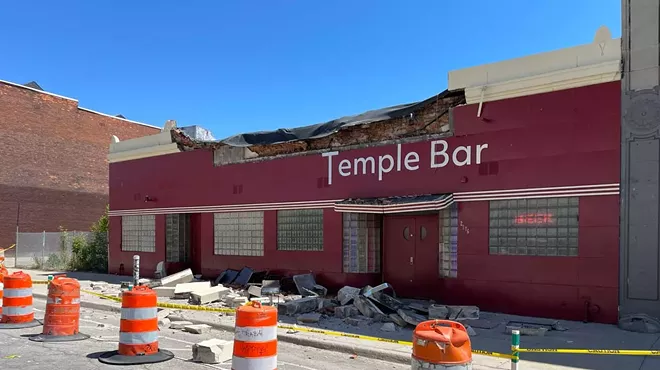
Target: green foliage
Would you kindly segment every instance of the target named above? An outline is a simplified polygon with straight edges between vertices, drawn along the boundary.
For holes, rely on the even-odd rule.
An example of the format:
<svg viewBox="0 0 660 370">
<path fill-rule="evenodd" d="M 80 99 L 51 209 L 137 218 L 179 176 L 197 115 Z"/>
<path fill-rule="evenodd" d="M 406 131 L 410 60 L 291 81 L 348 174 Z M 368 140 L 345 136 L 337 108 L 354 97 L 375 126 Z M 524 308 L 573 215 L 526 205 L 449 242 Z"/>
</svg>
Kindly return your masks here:
<svg viewBox="0 0 660 370">
<path fill-rule="evenodd" d="M 91 226 L 91 236 L 88 238 L 82 235 L 77 235 L 72 238 L 72 256 L 71 260 L 68 264 L 69 269 L 81 271 L 107 272 L 107 268 L 108 262 L 107 258 L 108 254 L 108 234 L 109 224 L 108 215 L 109 207 L 106 206 L 105 212 L 96 223 Z"/>
</svg>

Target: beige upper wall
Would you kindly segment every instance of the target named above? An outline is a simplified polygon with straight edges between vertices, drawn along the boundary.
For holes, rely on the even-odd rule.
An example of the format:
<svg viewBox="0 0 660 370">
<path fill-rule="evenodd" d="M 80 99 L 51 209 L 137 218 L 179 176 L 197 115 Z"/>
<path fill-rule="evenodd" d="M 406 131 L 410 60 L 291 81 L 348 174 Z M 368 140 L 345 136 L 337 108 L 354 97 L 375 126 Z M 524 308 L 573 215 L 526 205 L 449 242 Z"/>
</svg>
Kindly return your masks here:
<svg viewBox="0 0 660 370">
<path fill-rule="evenodd" d="M 597 31 L 592 43 L 478 66 L 448 72 L 448 90 L 465 89 L 466 99 L 468 104 L 504 99 L 565 89 L 619 80 L 621 79 L 620 67 L 621 55 L 621 38 L 613 39 L 609 30 L 605 27 L 601 27 Z"/>
</svg>

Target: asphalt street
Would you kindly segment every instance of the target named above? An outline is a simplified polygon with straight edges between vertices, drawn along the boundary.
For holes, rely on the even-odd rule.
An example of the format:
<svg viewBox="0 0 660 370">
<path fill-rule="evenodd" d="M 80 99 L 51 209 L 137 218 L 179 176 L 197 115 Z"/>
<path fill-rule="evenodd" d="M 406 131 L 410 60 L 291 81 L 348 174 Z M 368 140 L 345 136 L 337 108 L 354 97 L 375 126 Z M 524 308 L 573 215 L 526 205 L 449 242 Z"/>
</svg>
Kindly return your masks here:
<svg viewBox="0 0 660 370">
<path fill-rule="evenodd" d="M 96 357 L 101 353 L 117 349 L 119 314 L 82 308 L 80 320 L 80 331 L 92 337 L 84 341 L 63 343 L 40 343 L 29 341 L 28 336 L 41 333 L 41 326 L 28 329 L 0 329 L 0 369 L 43 370 L 68 370 L 109 369 L 118 367 L 100 363 Z M 278 370 L 326 370 L 349 369 L 410 369 L 409 365 L 397 364 L 365 358 L 360 358 L 347 354 L 304 347 L 280 342 L 278 346 Z M 143 369 L 231 369 L 230 363 L 218 364 L 202 364 L 192 362 L 192 345 L 203 340 L 213 338 L 232 340 L 234 333 L 212 330 L 205 334 L 192 334 L 170 329 L 162 329 L 159 339 L 159 346 L 174 352 L 175 358 L 167 362 L 150 365 L 121 366 L 118 368 Z M 45 307 L 45 301 L 34 299 L 35 317 L 42 319 Z"/>
</svg>

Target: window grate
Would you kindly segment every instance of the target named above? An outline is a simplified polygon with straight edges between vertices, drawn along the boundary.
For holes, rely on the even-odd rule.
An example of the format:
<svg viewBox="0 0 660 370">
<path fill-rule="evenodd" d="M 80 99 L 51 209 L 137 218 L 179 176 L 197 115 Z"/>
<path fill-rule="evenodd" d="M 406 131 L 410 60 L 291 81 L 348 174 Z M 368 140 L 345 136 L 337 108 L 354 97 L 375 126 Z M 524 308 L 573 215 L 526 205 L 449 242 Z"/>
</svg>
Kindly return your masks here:
<svg viewBox="0 0 660 370">
<path fill-rule="evenodd" d="M 579 197 L 564 197 L 562 198 L 525 199 L 491 201 L 489 213 L 489 253 L 496 255 L 558 256 L 578 256 L 578 227 Z"/>
<path fill-rule="evenodd" d="M 155 241 L 155 215 L 138 215 L 136 216 L 122 216 L 122 239 L 121 250 L 124 251 L 147 252 L 156 252 Z"/>
<path fill-rule="evenodd" d="M 439 250 L 439 258 L 440 262 L 439 271 L 441 277 L 450 278 L 457 278 L 458 256 L 457 258 L 458 220 L 458 205 L 455 203 L 450 206 L 440 211 L 440 220 L 441 242 Z"/>
<path fill-rule="evenodd" d="M 214 213 L 214 254 L 219 255 L 252 256 L 264 256 L 264 212 L 230 212 L 228 213 Z"/>
<path fill-rule="evenodd" d="M 287 251 L 323 251 L 323 209 L 305 209 L 303 210 L 281 210 L 277 212 L 277 238 L 278 240 L 277 249 Z"/>
<path fill-rule="evenodd" d="M 176 263 L 187 263 L 190 259 L 190 214 L 168 214 L 166 217 L 166 261 Z"/>
<path fill-rule="evenodd" d="M 381 238 L 382 216 L 377 214 L 347 213 L 343 213 L 343 271 L 346 273 L 378 273 L 381 269 Z"/>
</svg>

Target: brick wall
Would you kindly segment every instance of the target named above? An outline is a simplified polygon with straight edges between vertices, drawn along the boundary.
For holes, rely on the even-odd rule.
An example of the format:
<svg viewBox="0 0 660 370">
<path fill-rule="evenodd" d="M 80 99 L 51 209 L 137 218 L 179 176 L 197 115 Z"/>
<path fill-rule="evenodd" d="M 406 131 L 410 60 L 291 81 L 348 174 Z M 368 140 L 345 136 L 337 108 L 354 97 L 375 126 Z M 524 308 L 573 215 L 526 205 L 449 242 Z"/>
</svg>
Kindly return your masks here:
<svg viewBox="0 0 660 370">
<path fill-rule="evenodd" d="M 80 109 L 77 101 L 44 93 L 0 82 L 0 249 L 14 243 L 17 219 L 20 230 L 25 232 L 56 231 L 59 226 L 72 230 L 86 230 L 102 213 L 107 202 L 108 192 L 108 166 L 106 158 L 112 134 L 122 140 L 159 133 L 157 128 L 146 126 Z"/>
</svg>

